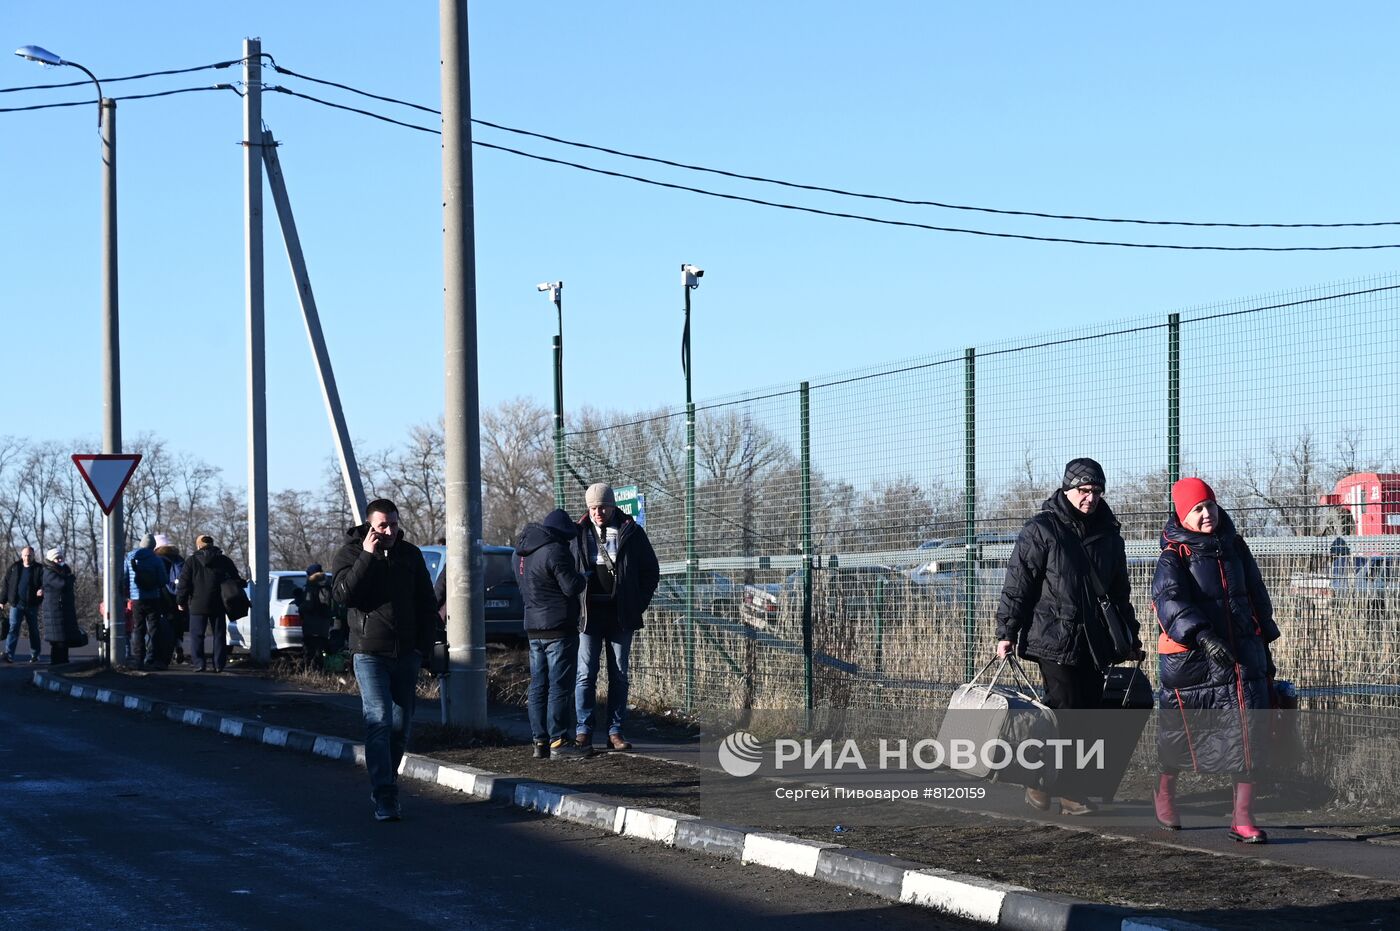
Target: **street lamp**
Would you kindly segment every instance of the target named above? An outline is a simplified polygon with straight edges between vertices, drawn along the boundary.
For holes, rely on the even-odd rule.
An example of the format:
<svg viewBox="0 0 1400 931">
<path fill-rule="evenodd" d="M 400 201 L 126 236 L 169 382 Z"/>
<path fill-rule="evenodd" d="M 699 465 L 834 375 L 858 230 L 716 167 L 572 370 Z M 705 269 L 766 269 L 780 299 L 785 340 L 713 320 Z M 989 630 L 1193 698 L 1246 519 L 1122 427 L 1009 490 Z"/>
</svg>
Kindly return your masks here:
<svg viewBox="0 0 1400 931">
<path fill-rule="evenodd" d="M 536 285 L 539 292 L 548 292 L 557 312 L 558 318 L 558 332 L 553 341 L 554 375 L 555 427 L 554 444 L 554 468 L 555 502 L 557 508 L 565 508 L 564 475 L 565 466 L 564 443 L 564 428 L 562 370 L 562 293 L 563 285 L 562 281 L 546 282 Z"/>
<path fill-rule="evenodd" d="M 116 178 L 116 101 L 103 97 L 100 82 L 88 68 L 63 58 L 41 47 L 30 45 L 17 49 L 15 54 L 27 60 L 51 66 L 71 66 L 85 73 L 96 86 L 103 169 L 102 191 L 103 347 L 104 416 L 103 431 L 103 454 L 121 453 L 121 415 Z M 124 551 L 124 522 L 122 505 L 119 498 L 104 520 L 104 598 L 107 610 L 110 661 L 121 662 L 126 658 L 127 636 L 121 612 L 127 598 L 119 591 Z"/>
<path fill-rule="evenodd" d="M 681 264 L 684 299 L 684 325 L 682 341 L 682 362 L 685 376 L 687 441 L 685 524 L 686 550 L 686 606 L 685 651 L 686 673 L 686 708 L 692 707 L 695 661 L 695 588 L 697 565 L 695 533 L 695 409 L 692 396 L 690 341 L 691 292 L 699 287 L 699 279 L 705 274 L 702 268 L 689 264 Z"/>
</svg>

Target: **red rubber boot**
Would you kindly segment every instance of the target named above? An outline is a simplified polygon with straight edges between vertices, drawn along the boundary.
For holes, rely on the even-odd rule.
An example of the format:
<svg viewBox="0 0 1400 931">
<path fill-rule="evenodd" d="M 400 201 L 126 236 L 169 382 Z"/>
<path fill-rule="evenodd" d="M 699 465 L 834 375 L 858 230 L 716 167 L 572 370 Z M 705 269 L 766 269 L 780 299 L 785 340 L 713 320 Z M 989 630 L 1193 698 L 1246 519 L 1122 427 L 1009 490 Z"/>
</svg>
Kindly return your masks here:
<svg viewBox="0 0 1400 931">
<path fill-rule="evenodd" d="M 1232 825 L 1228 833 L 1236 841 L 1252 844 L 1267 843 L 1267 834 L 1255 826 L 1252 815 L 1253 801 L 1253 783 L 1239 782 L 1234 785 L 1234 807 L 1232 817 Z"/>
<path fill-rule="evenodd" d="M 1175 791 L 1176 773 L 1161 773 L 1153 798 L 1156 819 L 1162 827 L 1171 830 L 1181 830 L 1180 820 L 1175 808 Z"/>
</svg>

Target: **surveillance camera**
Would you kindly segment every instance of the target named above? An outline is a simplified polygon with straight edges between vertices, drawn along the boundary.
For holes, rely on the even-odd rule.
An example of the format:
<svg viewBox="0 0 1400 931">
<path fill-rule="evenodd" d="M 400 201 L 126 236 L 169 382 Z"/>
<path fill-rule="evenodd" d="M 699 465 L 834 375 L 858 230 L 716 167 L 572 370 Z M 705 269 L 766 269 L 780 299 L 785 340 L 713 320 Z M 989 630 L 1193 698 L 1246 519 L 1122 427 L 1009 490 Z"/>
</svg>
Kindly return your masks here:
<svg viewBox="0 0 1400 931">
<path fill-rule="evenodd" d="M 698 278 L 704 276 L 704 270 L 696 266 L 687 264 L 688 265 L 683 265 L 683 271 L 688 274 Z"/>
<path fill-rule="evenodd" d="M 537 285 L 537 291 L 544 292 L 550 290 L 552 286 L 551 283 L 545 282 Z"/>
<path fill-rule="evenodd" d="M 690 289 L 698 288 L 699 280 L 704 274 L 704 270 L 694 265 L 686 264 L 682 264 L 682 272 L 683 286 Z"/>
</svg>

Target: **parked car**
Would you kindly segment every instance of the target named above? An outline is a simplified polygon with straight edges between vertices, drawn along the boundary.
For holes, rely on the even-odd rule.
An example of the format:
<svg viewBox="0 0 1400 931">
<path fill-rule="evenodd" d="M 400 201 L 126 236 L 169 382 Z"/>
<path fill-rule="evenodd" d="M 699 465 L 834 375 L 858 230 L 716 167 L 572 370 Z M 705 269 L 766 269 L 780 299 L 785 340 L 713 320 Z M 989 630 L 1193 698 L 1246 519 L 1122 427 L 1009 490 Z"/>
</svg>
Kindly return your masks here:
<svg viewBox="0 0 1400 931">
<path fill-rule="evenodd" d="M 484 607 L 486 634 L 488 639 L 518 639 L 524 636 L 524 608 L 522 595 L 512 565 L 515 552 L 511 546 L 483 546 L 483 569 Z M 432 580 L 436 583 L 445 566 L 446 547 L 441 545 L 420 546 Z"/>
<path fill-rule="evenodd" d="M 1290 580 L 1290 588 L 1295 594 L 1312 599 L 1330 598 L 1339 601 L 1364 601 L 1380 605 L 1400 599 L 1400 557 L 1389 555 L 1348 555 L 1335 556 L 1327 573 L 1296 575 Z"/>
<path fill-rule="evenodd" d="M 698 613 L 710 616 L 732 618 L 737 614 L 744 588 L 729 577 L 717 572 L 705 570 L 697 573 L 695 589 L 695 606 Z M 652 609 L 683 613 L 686 609 L 687 599 L 686 577 L 684 572 L 662 575 L 651 605 Z"/>
<path fill-rule="evenodd" d="M 269 573 L 269 619 L 272 636 L 272 651 L 300 650 L 303 642 L 298 600 L 303 593 L 307 578 L 306 572 L 297 570 L 274 570 Z M 230 646 L 240 648 L 246 651 L 251 649 L 251 627 L 247 616 L 238 620 L 230 620 L 228 624 L 228 638 Z M 250 599 L 252 594 L 250 585 L 248 591 Z"/>
</svg>

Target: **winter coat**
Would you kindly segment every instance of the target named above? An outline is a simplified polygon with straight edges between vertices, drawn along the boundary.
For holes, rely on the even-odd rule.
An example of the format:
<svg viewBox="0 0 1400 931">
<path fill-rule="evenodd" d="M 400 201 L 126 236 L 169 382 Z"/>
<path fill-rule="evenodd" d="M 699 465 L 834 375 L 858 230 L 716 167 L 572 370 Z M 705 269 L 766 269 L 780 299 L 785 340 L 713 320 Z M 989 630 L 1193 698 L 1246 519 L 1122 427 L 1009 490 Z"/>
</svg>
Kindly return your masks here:
<svg viewBox="0 0 1400 931">
<path fill-rule="evenodd" d="M 1270 599 L 1255 559 L 1227 513 L 1222 508 L 1215 534 L 1189 532 L 1172 513 L 1162 534 L 1162 549 L 1153 578 L 1152 599 L 1159 627 L 1159 758 L 1164 769 L 1240 773 L 1256 768 L 1264 762 L 1267 729 L 1264 711 L 1270 707 L 1268 644 L 1279 637 Z M 1237 662 L 1224 667 L 1212 661 L 1200 647 L 1199 636 L 1204 630 L 1213 632 L 1228 645 Z"/>
<path fill-rule="evenodd" d="M 401 536 L 393 545 L 375 555 L 365 552 L 362 545 L 370 527 L 367 523 L 350 528 L 332 563 L 332 598 L 347 608 L 351 651 L 357 653 L 386 656 L 398 656 L 416 650 L 424 656 L 430 655 L 438 620 L 433 584 L 421 551 Z"/>
<path fill-rule="evenodd" d="M 154 552 L 165 563 L 167 575 L 166 591 L 174 598 L 177 592 L 179 577 L 182 571 L 185 560 L 176 547 L 171 545 L 157 547 Z"/>
<path fill-rule="evenodd" d="M 24 568 L 22 560 L 16 560 L 6 573 L 0 593 L 0 602 L 10 606 L 25 604 L 32 606 L 38 606 L 41 600 L 37 593 L 42 587 L 42 565 L 38 560 L 31 561 L 26 592 L 22 594 L 19 587 L 20 577 Z"/>
<path fill-rule="evenodd" d="M 226 612 L 221 589 L 224 580 L 236 580 L 240 588 L 246 587 L 246 582 L 240 577 L 237 567 L 217 546 L 211 545 L 197 551 L 185 561 L 177 583 L 176 600 L 179 605 L 186 608 L 190 614 L 215 618 L 223 618 Z"/>
<path fill-rule="evenodd" d="M 299 608 L 303 637 L 326 637 L 330 634 L 331 620 L 331 596 L 330 585 L 324 572 L 316 572 L 309 576 L 299 601 Z"/>
<path fill-rule="evenodd" d="M 577 528 L 562 509 L 550 513 L 543 523 L 531 523 L 525 527 L 516 546 L 515 566 L 524 603 L 524 624 L 527 636 L 532 639 L 552 639 L 577 633 L 581 614 L 580 597 L 587 589 L 587 579 L 578 569 L 571 545 L 577 537 Z"/>
<path fill-rule="evenodd" d="M 168 582 L 168 575 L 165 562 L 150 548 L 139 548 L 127 554 L 124 562 L 126 583 L 129 597 L 132 601 L 148 601 L 159 600 Z M 159 581 L 152 587 L 139 587 L 137 580 L 137 570 L 139 566 Z"/>
<path fill-rule="evenodd" d="M 615 562 L 615 585 L 612 599 L 619 626 L 624 630 L 634 631 L 643 628 L 643 615 L 649 606 L 660 580 L 659 563 L 644 529 L 630 516 L 616 509 L 610 525 L 618 527 L 618 550 Z M 594 570 L 597 535 L 589 515 L 585 514 L 577 524 L 578 535 L 571 545 L 578 573 L 586 575 Z M 586 591 L 579 595 L 581 608 L 580 632 L 590 634 L 607 633 L 596 618 L 590 627 L 588 603 L 591 595 Z"/>
<path fill-rule="evenodd" d="M 42 585 L 45 595 L 40 612 L 44 630 L 44 639 L 49 642 L 65 644 L 81 635 L 76 614 L 75 581 L 73 570 L 67 564 L 54 564 L 45 562 L 42 567 Z"/>
<path fill-rule="evenodd" d="M 1119 524 L 1107 502 L 1101 500 L 1091 514 L 1081 515 L 1071 507 L 1063 492 L 1056 489 L 1022 528 L 1010 558 L 996 616 L 996 638 L 1013 642 L 1020 657 L 1082 667 L 1094 666 L 1087 637 L 1097 637 L 1101 654 L 1107 652 L 1096 591 L 1087 560 L 1091 559 L 1108 597 L 1138 640 L 1139 627 L 1131 603 L 1125 548 Z"/>
</svg>

